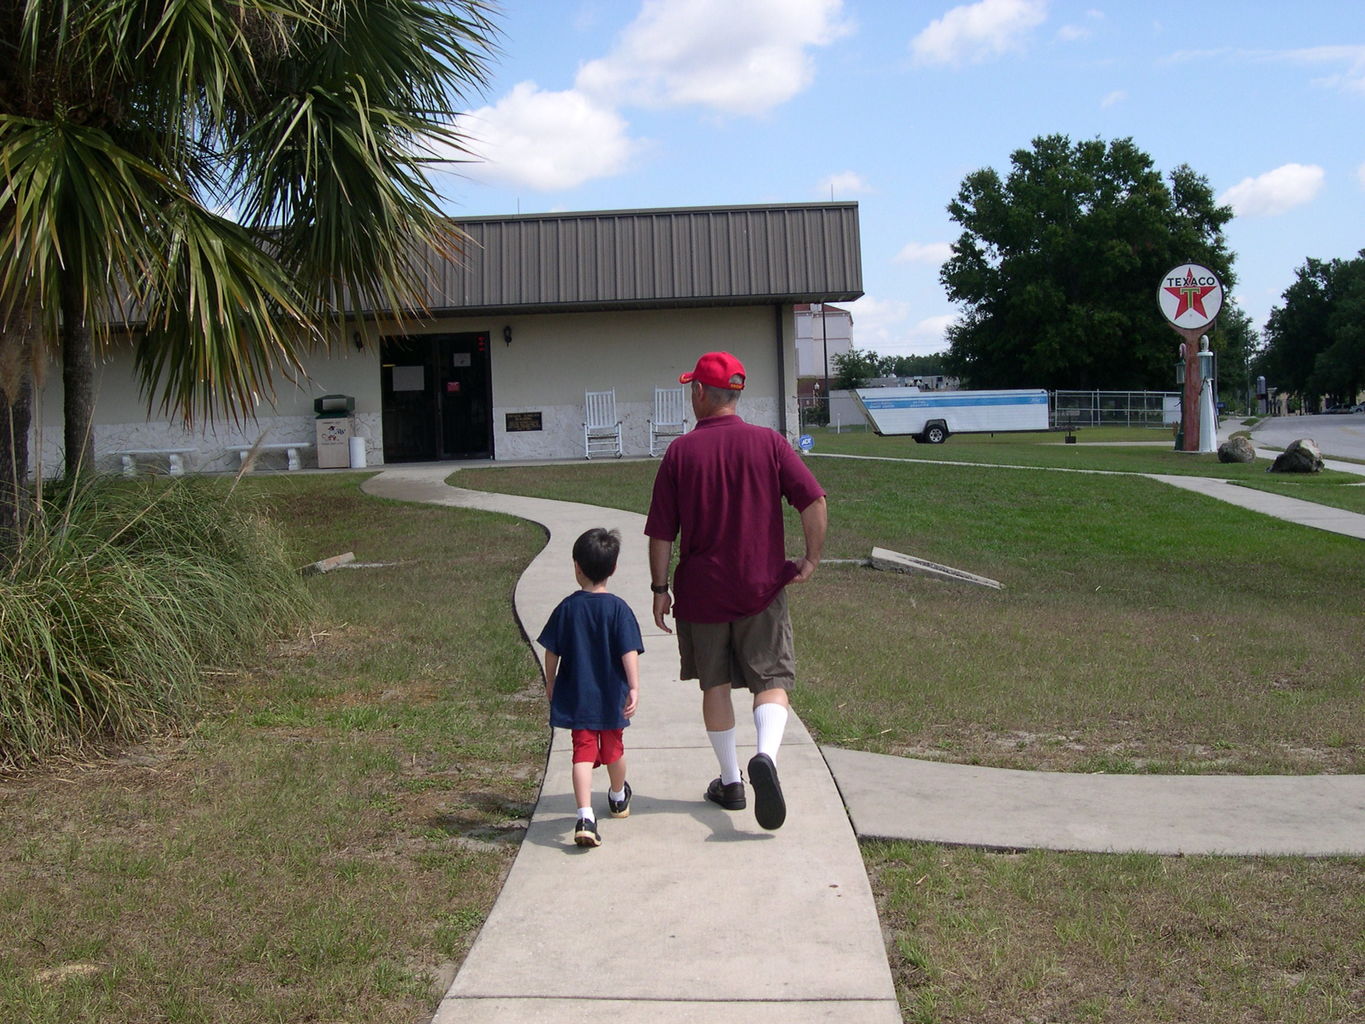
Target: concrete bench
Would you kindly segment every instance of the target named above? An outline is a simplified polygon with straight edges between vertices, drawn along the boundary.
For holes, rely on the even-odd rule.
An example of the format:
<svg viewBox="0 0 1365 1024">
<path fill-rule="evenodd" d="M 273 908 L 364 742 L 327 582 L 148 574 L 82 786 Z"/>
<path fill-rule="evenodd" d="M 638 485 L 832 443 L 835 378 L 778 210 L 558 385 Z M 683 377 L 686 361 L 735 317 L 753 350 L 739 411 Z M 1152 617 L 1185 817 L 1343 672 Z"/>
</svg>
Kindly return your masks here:
<svg viewBox="0 0 1365 1024">
<path fill-rule="evenodd" d="M 134 477 L 137 473 L 137 457 L 163 456 L 167 458 L 169 476 L 182 476 L 185 471 L 183 456 L 197 453 L 197 448 L 166 448 L 164 449 L 133 449 L 119 450 L 111 453 L 120 458 L 124 477 Z"/>
<path fill-rule="evenodd" d="M 239 445 L 227 446 L 227 450 L 238 453 L 241 465 L 245 465 L 249 455 L 254 448 L 257 452 L 278 451 L 283 451 L 287 453 L 287 469 L 292 471 L 302 468 L 298 453 L 300 449 L 312 449 L 315 445 L 310 442 L 280 442 L 278 443 L 265 443 L 254 445 Z"/>
</svg>

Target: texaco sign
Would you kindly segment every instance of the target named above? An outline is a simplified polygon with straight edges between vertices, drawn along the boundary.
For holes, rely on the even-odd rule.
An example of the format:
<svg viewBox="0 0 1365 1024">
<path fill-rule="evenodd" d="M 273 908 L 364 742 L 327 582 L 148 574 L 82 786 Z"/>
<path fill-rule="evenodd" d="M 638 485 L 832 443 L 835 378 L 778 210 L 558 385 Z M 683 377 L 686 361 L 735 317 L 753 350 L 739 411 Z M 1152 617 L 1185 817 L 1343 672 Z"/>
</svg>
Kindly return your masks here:
<svg viewBox="0 0 1365 1024">
<path fill-rule="evenodd" d="M 1216 319 L 1223 300 L 1223 288 L 1216 274 L 1207 268 L 1196 264 L 1184 264 L 1174 268 L 1163 277 L 1157 292 L 1159 306 L 1166 319 L 1177 328 L 1196 330 L 1206 327 Z"/>
</svg>

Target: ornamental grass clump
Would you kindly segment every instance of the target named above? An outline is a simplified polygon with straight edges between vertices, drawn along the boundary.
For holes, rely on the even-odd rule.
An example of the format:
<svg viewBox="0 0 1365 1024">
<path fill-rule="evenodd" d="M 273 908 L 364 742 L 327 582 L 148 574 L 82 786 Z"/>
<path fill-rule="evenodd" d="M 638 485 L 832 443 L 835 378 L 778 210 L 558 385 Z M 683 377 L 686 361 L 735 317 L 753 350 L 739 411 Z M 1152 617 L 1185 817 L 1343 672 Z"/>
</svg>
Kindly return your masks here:
<svg viewBox="0 0 1365 1024">
<path fill-rule="evenodd" d="M 205 670 L 259 643 L 301 617 L 307 597 L 276 530 L 245 493 L 229 493 L 223 482 L 198 479 L 134 481 L 103 479 L 43 502 L 11 563 L 0 574 L 0 767 L 25 767 L 54 752 L 74 750 L 95 740 L 129 741 L 184 720 L 197 703 Z"/>
</svg>

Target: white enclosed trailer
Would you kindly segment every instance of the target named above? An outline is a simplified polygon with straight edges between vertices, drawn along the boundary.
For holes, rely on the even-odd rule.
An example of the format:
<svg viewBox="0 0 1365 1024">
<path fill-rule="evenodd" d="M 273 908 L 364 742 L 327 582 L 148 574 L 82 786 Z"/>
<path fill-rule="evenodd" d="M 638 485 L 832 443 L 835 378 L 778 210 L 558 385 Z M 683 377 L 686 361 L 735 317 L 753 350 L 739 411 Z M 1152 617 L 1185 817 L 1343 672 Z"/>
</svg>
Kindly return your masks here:
<svg viewBox="0 0 1365 1024">
<path fill-rule="evenodd" d="M 1047 390 L 1003 390 L 924 392 L 914 387 L 860 389 L 854 392 L 857 401 L 873 430 L 879 435 L 909 435 L 924 443 L 943 443 L 952 433 L 991 433 L 1017 431 L 1044 431 L 1049 429 L 1049 403 Z"/>
</svg>

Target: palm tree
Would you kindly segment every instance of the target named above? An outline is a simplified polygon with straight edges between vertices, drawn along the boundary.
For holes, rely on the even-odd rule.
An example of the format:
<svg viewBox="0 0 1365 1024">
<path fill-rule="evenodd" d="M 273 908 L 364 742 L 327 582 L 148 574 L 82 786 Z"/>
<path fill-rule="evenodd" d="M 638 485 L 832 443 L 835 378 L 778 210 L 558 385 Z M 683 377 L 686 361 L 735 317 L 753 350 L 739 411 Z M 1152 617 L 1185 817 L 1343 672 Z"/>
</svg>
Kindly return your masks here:
<svg viewBox="0 0 1365 1024">
<path fill-rule="evenodd" d="M 18 514 L 2 507 L 24 473 L 27 400 L 43 352 L 60 352 L 65 390 L 65 463 L 68 477 L 92 465 L 93 359 L 120 325 L 134 324 L 136 360 L 144 398 L 188 423 L 221 415 L 248 416 L 279 374 L 299 373 L 301 351 L 335 336 L 346 306 L 399 311 L 414 308 L 422 269 L 411 256 L 427 247 L 444 258 L 458 252 L 459 235 L 441 213 L 424 167 L 437 147 L 463 154 L 467 141 L 454 122 L 462 94 L 482 88 L 493 49 L 495 8 L 480 0 L 0 0 L 0 420 L 0 473 L 12 473 L 9 489 L 0 482 L 0 530 Z"/>
</svg>

